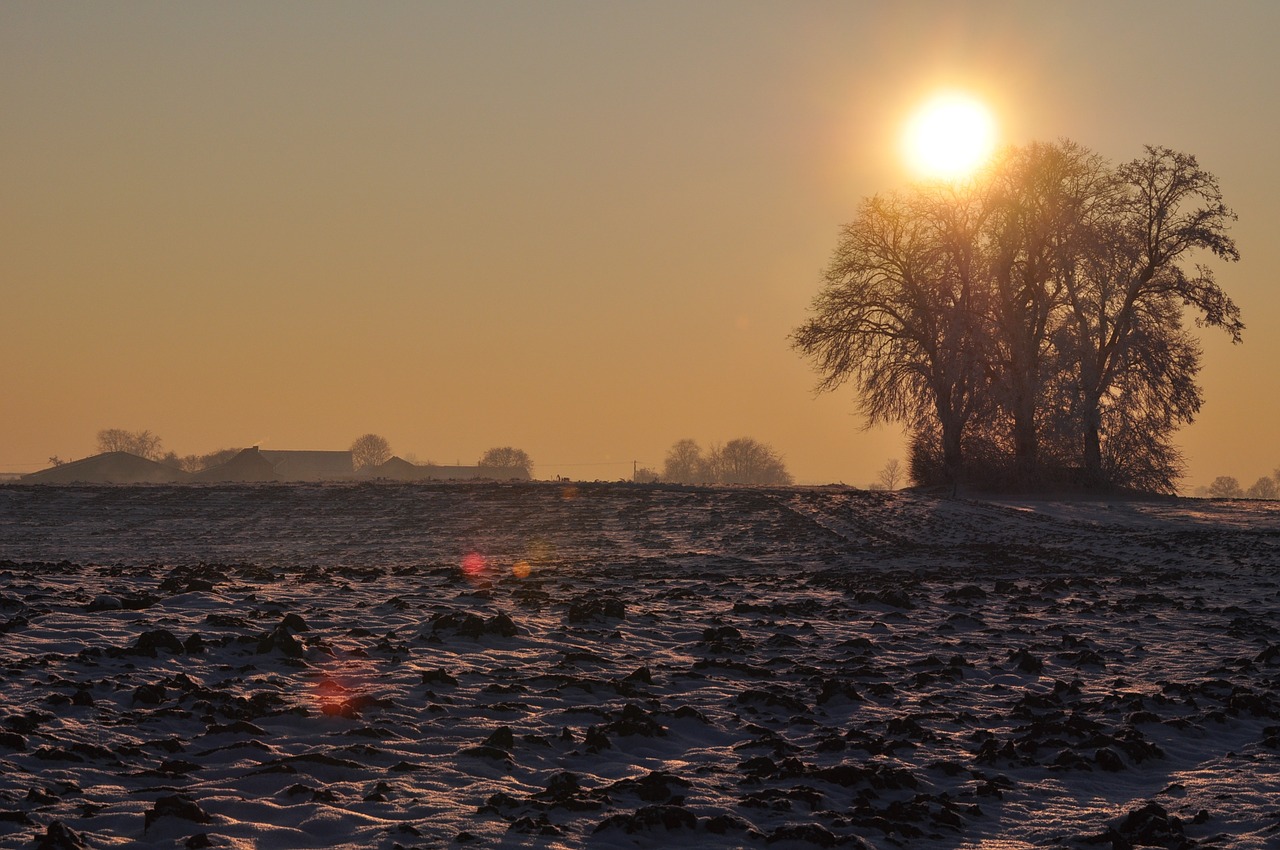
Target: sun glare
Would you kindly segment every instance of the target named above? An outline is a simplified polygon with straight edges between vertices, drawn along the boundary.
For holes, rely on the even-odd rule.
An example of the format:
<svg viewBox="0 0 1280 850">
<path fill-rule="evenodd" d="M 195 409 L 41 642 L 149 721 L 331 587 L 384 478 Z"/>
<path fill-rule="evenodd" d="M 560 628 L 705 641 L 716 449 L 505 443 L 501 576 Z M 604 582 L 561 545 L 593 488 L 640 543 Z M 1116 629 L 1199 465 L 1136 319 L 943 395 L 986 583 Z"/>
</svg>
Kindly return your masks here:
<svg viewBox="0 0 1280 850">
<path fill-rule="evenodd" d="M 905 137 L 906 155 L 913 169 L 922 177 L 951 180 L 966 177 L 982 165 L 992 153 L 995 143 L 995 122 L 989 109 L 981 102 L 967 95 L 951 93 L 937 96 L 923 105 L 915 114 L 908 125 Z"/>
</svg>

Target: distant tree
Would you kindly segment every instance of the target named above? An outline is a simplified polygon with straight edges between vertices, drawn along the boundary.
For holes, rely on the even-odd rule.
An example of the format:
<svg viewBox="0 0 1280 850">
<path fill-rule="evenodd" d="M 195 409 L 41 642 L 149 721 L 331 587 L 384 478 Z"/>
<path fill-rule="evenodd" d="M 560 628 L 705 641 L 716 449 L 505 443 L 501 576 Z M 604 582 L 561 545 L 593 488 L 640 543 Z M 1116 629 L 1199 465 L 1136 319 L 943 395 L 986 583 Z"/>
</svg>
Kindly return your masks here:
<svg viewBox="0 0 1280 850">
<path fill-rule="evenodd" d="M 377 466 L 387 461 L 392 456 L 389 442 L 384 438 L 374 433 L 368 433 L 359 437 L 351 444 L 350 449 L 354 466 L 356 471 Z"/>
<path fill-rule="evenodd" d="M 693 484 L 705 482 L 709 480 L 706 476 L 705 461 L 701 450 L 696 441 L 689 439 L 682 439 L 673 444 L 666 457 L 662 477 L 665 481 L 683 484 Z"/>
<path fill-rule="evenodd" d="M 47 458 L 50 465 L 54 467 L 60 466 L 65 464 L 66 462 L 56 455 Z"/>
<path fill-rule="evenodd" d="M 662 480 L 674 483 L 691 484 L 720 484 L 787 485 L 793 481 L 780 454 L 768 445 L 750 438 L 738 438 L 723 445 L 713 444 L 705 454 L 694 439 L 684 439 L 677 441 L 668 452 L 664 465 Z"/>
<path fill-rule="evenodd" d="M 660 480 L 660 476 L 657 471 L 646 467 L 640 467 L 633 473 L 633 481 L 637 483 L 655 483 Z"/>
<path fill-rule="evenodd" d="M 902 471 L 900 462 L 896 457 L 888 461 L 879 473 L 877 482 L 884 490 L 891 491 L 896 490 L 902 478 Z"/>
<path fill-rule="evenodd" d="M 709 484 L 716 484 L 723 483 L 722 456 L 723 445 L 713 442 L 702 456 L 698 477 L 699 482 Z"/>
<path fill-rule="evenodd" d="M 533 463 L 526 451 L 508 446 L 492 448 L 486 451 L 477 462 L 477 466 L 484 469 L 510 473 L 520 471 L 532 478 Z"/>
<path fill-rule="evenodd" d="M 134 431 L 113 428 L 100 430 L 97 435 L 97 446 L 100 453 L 121 451 L 151 460 L 158 460 L 161 456 L 162 439 L 157 435 L 153 434 L 148 430 Z"/>
<path fill-rule="evenodd" d="M 712 481 L 723 484 L 762 485 L 790 485 L 793 480 L 786 468 L 782 457 L 771 447 L 750 438 L 737 438 L 720 447 L 714 447 L 708 456 L 707 464 L 712 472 Z"/>
<path fill-rule="evenodd" d="M 1244 492 L 1238 482 L 1236 478 L 1229 476 L 1218 476 L 1209 486 L 1209 496 L 1216 498 L 1239 498 L 1244 496 Z"/>
<path fill-rule="evenodd" d="M 1269 476 L 1265 476 L 1258 479 L 1249 489 L 1246 494 L 1247 497 L 1252 499 L 1273 500 L 1280 498 L 1280 485 L 1275 478 Z"/>
</svg>

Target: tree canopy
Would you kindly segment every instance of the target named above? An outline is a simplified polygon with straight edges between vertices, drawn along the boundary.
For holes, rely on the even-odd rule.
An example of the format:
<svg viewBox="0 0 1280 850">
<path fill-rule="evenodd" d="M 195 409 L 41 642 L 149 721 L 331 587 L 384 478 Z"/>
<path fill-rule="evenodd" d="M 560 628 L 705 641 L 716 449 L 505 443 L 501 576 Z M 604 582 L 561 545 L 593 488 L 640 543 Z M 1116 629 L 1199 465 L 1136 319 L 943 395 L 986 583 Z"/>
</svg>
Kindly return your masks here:
<svg viewBox="0 0 1280 850">
<path fill-rule="evenodd" d="M 151 460 L 161 459 L 162 438 L 148 430 L 131 431 L 115 428 L 101 429 L 97 434 L 97 448 L 100 453 L 119 451 L 128 453 Z"/>
<path fill-rule="evenodd" d="M 483 469 L 503 473 L 521 473 L 526 477 L 532 477 L 533 463 L 529 455 L 522 449 L 507 446 L 492 448 L 486 451 L 477 462 L 477 466 Z"/>
<path fill-rule="evenodd" d="M 714 444 L 705 454 L 695 440 L 687 439 L 678 440 L 667 453 L 662 479 L 673 483 L 698 484 L 785 485 L 793 482 L 781 455 L 770 446 L 750 438 L 743 437 L 732 440 L 722 446 Z"/>
<path fill-rule="evenodd" d="M 373 433 L 367 433 L 357 438 L 351 445 L 351 449 L 353 466 L 357 471 L 378 466 L 391 458 L 392 454 L 389 442 L 381 436 Z"/>
<path fill-rule="evenodd" d="M 814 363 L 822 391 L 852 383 L 868 425 L 901 422 L 910 431 L 910 474 L 918 482 L 1025 487 L 1067 483 L 1172 491 L 1183 465 L 1171 435 L 1200 411 L 1200 348 L 1182 320 L 1188 311 L 1199 325 L 1222 328 L 1237 343 L 1243 329 L 1239 310 L 1199 258 L 1239 259 L 1227 230 L 1234 218 L 1213 178 L 1191 155 L 1156 146 L 1119 168 L 1074 142 L 1011 147 L 969 184 L 923 184 L 868 200 L 843 229 L 809 319 L 792 333 L 793 346 Z"/>
</svg>

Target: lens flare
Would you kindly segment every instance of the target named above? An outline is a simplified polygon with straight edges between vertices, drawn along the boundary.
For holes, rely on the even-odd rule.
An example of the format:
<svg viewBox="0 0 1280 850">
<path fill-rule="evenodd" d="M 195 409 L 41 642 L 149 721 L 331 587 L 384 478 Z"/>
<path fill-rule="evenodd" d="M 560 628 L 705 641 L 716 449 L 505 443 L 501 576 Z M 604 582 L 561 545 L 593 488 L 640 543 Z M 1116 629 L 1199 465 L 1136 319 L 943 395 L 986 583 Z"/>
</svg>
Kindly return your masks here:
<svg viewBox="0 0 1280 850">
<path fill-rule="evenodd" d="M 543 538 L 538 537 L 530 540 L 526 547 L 525 560 L 534 565 L 545 565 L 553 559 L 556 551 L 554 545 Z"/>
<path fill-rule="evenodd" d="M 515 577 L 521 579 L 527 578 L 531 573 L 532 570 L 530 564 L 524 560 L 519 560 L 512 567 L 512 572 Z"/>
<path fill-rule="evenodd" d="M 487 564 L 484 556 L 476 552 L 472 552 L 463 557 L 462 564 L 463 572 L 469 577 L 478 577 L 486 570 Z"/>
</svg>

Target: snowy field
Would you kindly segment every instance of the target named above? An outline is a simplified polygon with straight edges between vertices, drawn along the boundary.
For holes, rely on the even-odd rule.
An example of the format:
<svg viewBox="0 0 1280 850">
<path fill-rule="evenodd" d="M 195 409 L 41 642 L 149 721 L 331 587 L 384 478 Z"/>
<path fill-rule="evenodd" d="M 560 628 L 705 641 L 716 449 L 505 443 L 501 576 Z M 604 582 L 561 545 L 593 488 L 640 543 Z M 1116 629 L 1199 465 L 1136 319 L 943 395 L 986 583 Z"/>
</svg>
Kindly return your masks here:
<svg viewBox="0 0 1280 850">
<path fill-rule="evenodd" d="M 0 486 L 0 846 L 312 848 L 558 847 L 1165 848 L 1280 847 L 1280 508 L 1254 502 L 984 503 L 836 489 L 742 490 L 633 485 Z"/>
</svg>

